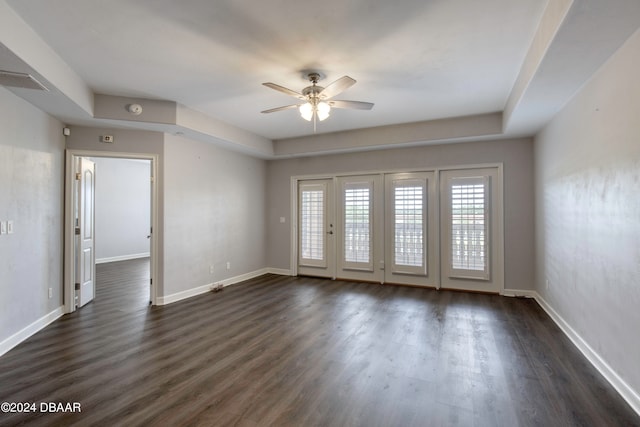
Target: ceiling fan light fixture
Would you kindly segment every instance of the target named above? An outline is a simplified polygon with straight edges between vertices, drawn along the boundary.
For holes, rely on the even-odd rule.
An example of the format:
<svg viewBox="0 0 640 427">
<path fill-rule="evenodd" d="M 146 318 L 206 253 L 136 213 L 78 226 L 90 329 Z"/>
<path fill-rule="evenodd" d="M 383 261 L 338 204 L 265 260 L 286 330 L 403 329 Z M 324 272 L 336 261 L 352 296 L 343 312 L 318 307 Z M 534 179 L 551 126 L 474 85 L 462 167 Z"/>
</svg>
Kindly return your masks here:
<svg viewBox="0 0 640 427">
<path fill-rule="evenodd" d="M 313 106 L 309 103 L 308 102 L 299 106 L 299 111 L 303 119 L 310 121 L 312 120 L 314 112 Z"/>
<path fill-rule="evenodd" d="M 317 104 L 317 108 L 318 120 L 323 121 L 329 117 L 331 108 L 329 104 L 325 102 L 320 102 Z"/>
<path fill-rule="evenodd" d="M 307 121 L 313 121 L 314 131 L 315 132 L 317 121 L 323 121 L 329 118 L 332 108 L 347 109 L 370 110 L 374 104 L 366 102 L 357 101 L 335 100 L 332 99 L 356 83 L 354 79 L 348 76 L 344 76 L 336 80 L 325 87 L 316 85 L 322 76 L 316 72 L 311 72 L 306 75 L 311 83 L 311 85 L 298 92 L 270 82 L 264 83 L 262 85 L 296 98 L 304 103 L 283 106 L 262 111 L 262 113 L 270 113 L 297 108 L 302 118 Z"/>
</svg>

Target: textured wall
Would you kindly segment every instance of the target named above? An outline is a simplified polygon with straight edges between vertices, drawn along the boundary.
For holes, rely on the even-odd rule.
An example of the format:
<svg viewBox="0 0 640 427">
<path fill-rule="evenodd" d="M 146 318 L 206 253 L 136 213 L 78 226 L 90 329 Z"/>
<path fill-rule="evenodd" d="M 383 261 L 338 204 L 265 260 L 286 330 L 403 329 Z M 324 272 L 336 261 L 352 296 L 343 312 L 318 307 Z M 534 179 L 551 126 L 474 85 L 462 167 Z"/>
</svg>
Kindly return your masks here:
<svg viewBox="0 0 640 427">
<path fill-rule="evenodd" d="M 165 138 L 165 258 L 165 296 L 206 285 L 228 278 L 256 271 L 267 267 L 265 251 L 265 189 L 266 167 L 265 161 L 222 149 L 210 144 L 167 134 Z M 214 265 L 214 274 L 210 273 L 210 265 Z M 230 270 L 225 267 L 228 261 L 231 266 Z"/>
<path fill-rule="evenodd" d="M 640 32 L 636 32 L 627 42 L 535 139 L 536 211 L 536 288 L 545 300 L 629 386 L 640 392 L 640 335 L 637 330 L 640 323 L 640 181 L 640 89 L 636 73 L 640 66 Z"/>
<path fill-rule="evenodd" d="M 61 123 L 4 89 L 0 87 L 0 220 L 14 220 L 14 234 L 0 236 L 0 342 L 62 306 L 62 257 L 64 140 Z M 48 288 L 52 288 L 53 298 L 48 298 Z"/>
</svg>

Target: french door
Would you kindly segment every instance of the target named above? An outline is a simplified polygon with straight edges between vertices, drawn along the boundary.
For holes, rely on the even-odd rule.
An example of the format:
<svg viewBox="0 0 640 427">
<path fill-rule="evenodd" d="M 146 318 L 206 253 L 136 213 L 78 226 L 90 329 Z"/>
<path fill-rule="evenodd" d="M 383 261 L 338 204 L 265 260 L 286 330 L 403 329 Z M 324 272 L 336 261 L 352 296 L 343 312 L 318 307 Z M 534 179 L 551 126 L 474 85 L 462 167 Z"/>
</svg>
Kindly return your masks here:
<svg viewBox="0 0 640 427">
<path fill-rule="evenodd" d="M 445 288 L 484 292 L 499 292 L 503 289 L 502 248 L 502 185 L 499 168 L 484 168 L 482 169 L 454 170 L 442 171 L 440 175 L 441 206 L 441 227 L 442 273 L 441 286 Z"/>
<path fill-rule="evenodd" d="M 335 278 L 335 251 L 334 202 L 333 179 L 325 179 L 321 180 L 311 180 L 299 181 L 298 186 L 298 273 L 304 275 Z"/>
<path fill-rule="evenodd" d="M 500 292 L 503 287 L 502 260 L 502 186 L 500 168 L 486 168 L 344 176 L 327 179 L 298 180 L 297 270 L 299 274 L 323 277 L 489 292 Z"/>
<path fill-rule="evenodd" d="M 337 277 L 347 279 L 383 282 L 383 206 L 382 177 L 377 175 L 337 177 L 337 187 L 339 191 L 337 199 L 337 221 L 336 238 L 338 249 Z"/>
<path fill-rule="evenodd" d="M 414 172 L 410 173 L 386 174 L 385 179 L 385 282 L 423 286 L 438 287 L 437 263 L 438 257 L 437 251 L 436 206 L 436 189 L 434 172 Z"/>
</svg>

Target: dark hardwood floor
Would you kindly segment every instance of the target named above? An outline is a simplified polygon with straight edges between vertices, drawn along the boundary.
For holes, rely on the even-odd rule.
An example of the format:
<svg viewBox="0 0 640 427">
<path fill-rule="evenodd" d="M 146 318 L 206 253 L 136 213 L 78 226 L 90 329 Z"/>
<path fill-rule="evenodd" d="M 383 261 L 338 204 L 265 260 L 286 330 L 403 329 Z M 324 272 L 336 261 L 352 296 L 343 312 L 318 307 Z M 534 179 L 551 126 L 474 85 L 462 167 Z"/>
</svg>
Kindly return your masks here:
<svg viewBox="0 0 640 427">
<path fill-rule="evenodd" d="M 577 350 L 533 300 L 382 285 L 268 275 L 163 307 L 148 307 L 148 265 L 146 259 L 98 265 L 96 300 L 73 314 L 66 315 L 0 358 L 0 402 L 46 402 L 81 403 L 81 413 L 0 414 L 0 425 L 79 425 L 332 426 L 603 426 L 640 425 L 639 418 Z"/>
</svg>

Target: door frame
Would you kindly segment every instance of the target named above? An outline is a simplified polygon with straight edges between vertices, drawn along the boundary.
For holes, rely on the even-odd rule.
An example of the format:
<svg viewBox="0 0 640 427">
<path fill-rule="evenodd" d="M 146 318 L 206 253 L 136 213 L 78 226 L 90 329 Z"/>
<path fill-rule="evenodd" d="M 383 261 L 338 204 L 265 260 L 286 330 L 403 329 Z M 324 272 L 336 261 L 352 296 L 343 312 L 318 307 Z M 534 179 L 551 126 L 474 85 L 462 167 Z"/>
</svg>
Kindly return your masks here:
<svg viewBox="0 0 640 427">
<path fill-rule="evenodd" d="M 74 209 L 74 201 L 75 159 L 79 157 L 90 157 L 149 160 L 151 172 L 151 227 L 153 231 L 150 244 L 150 276 L 152 280 L 150 286 L 150 300 L 152 305 L 157 305 L 158 261 L 159 235 L 160 231 L 158 224 L 158 166 L 159 156 L 155 154 L 95 151 L 89 150 L 65 149 L 65 171 L 64 230 L 64 275 L 63 282 L 64 310 L 66 314 L 76 311 L 75 300 L 75 266 L 74 242 L 75 238 Z"/>
</svg>

